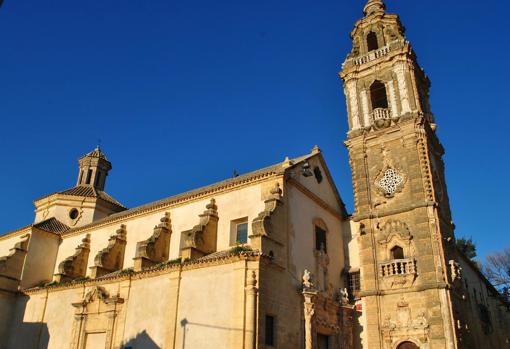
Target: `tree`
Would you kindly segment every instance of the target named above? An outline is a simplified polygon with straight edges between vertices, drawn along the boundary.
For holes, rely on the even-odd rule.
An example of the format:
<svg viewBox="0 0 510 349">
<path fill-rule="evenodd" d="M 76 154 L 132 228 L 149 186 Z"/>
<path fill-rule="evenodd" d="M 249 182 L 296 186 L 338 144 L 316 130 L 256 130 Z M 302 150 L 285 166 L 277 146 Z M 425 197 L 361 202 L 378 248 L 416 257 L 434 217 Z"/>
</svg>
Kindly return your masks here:
<svg viewBox="0 0 510 349">
<path fill-rule="evenodd" d="M 475 243 L 473 242 L 472 238 L 467 239 L 465 238 L 460 238 L 456 240 L 457 248 L 467 257 L 472 260 L 477 256 L 476 247 Z"/>
<path fill-rule="evenodd" d="M 510 301 L 510 248 L 507 248 L 502 251 L 487 256 L 486 260 L 486 264 L 483 271 L 489 280 L 496 288 L 500 290 L 503 297 L 508 301 Z"/>
</svg>

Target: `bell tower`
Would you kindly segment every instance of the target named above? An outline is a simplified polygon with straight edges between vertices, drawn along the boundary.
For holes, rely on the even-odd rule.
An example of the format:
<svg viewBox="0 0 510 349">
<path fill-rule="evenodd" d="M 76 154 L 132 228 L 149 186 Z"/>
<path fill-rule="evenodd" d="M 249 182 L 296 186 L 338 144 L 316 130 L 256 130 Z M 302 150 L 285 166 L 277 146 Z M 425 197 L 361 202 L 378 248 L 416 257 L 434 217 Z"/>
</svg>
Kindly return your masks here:
<svg viewBox="0 0 510 349">
<path fill-rule="evenodd" d="M 411 348 L 457 348 L 458 335 L 451 290 L 456 278 L 453 268 L 456 253 L 442 158 L 444 151 L 436 134 L 436 125 L 429 103 L 430 81 L 419 65 L 411 44 L 406 40 L 405 31 L 397 15 L 387 13 L 383 0 L 369 0 L 364 9 L 364 17 L 356 23 L 351 33 L 352 49 L 343 65 L 340 75 L 343 81 L 347 101 L 349 129 L 346 142 L 350 157 L 355 205 L 353 219 L 359 227 L 359 239 L 361 282 L 361 302 L 365 319 L 363 326 L 364 348 L 378 349 Z"/>
</svg>

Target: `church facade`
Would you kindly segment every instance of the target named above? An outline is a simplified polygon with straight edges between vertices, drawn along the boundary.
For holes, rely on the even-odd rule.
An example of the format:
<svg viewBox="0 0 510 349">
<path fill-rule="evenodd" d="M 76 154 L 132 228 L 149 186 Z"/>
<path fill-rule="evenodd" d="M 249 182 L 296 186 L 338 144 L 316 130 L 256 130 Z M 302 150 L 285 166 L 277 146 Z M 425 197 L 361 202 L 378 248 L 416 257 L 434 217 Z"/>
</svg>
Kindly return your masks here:
<svg viewBox="0 0 510 349">
<path fill-rule="evenodd" d="M 32 224 L 0 236 L 0 326 L 0 349 L 28 348 L 117 349 L 123 348 L 314 349 L 348 348 L 397 349 L 510 348 L 510 309 L 475 265 L 457 250 L 442 160 L 444 150 L 436 134 L 436 123 L 429 104 L 429 79 L 422 70 L 397 15 L 387 13 L 383 0 L 369 0 L 351 34 L 353 47 L 340 71 L 347 101 L 349 130 L 345 144 L 349 153 L 354 193 L 354 213 L 348 214 L 319 148 L 315 146 L 309 154 L 182 194 L 128 210 L 104 190 L 112 164 L 99 147 L 80 159 L 76 186 L 35 200 L 35 218 Z"/>
</svg>

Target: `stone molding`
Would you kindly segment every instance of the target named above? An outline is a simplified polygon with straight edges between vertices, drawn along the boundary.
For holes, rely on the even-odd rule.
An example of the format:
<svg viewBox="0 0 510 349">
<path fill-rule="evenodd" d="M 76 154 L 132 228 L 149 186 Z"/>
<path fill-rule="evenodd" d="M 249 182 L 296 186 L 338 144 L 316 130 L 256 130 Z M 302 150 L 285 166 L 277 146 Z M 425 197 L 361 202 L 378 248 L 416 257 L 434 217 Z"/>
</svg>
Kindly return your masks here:
<svg viewBox="0 0 510 349">
<path fill-rule="evenodd" d="M 126 225 L 122 225 L 109 239 L 108 246 L 104 249 L 98 252 L 95 258 L 93 267 L 91 267 L 91 277 L 96 278 L 115 271 L 121 270 L 123 266 L 125 248 L 127 243 L 126 236 Z"/>
<path fill-rule="evenodd" d="M 105 288 L 98 286 L 94 286 L 89 289 L 81 301 L 72 304 L 76 309 L 72 328 L 71 349 L 84 349 L 86 344 L 88 333 L 93 333 L 102 332 L 106 333 L 106 339 L 105 348 L 111 348 L 114 342 L 114 336 L 117 317 L 122 308 L 121 307 L 125 300 L 118 296 L 111 296 Z"/>
<path fill-rule="evenodd" d="M 212 198 L 203 214 L 199 215 L 200 223 L 192 229 L 188 231 L 182 232 L 182 237 L 184 240 L 184 246 L 181 250 L 181 257 L 183 260 L 190 259 L 196 259 L 215 252 L 217 248 L 217 238 L 218 222 L 219 218 L 215 199 Z"/>
<path fill-rule="evenodd" d="M 72 280 L 77 278 L 86 276 L 86 272 L 90 250 L 90 234 L 87 234 L 80 245 L 77 246 L 74 255 L 67 258 L 60 263 L 58 267 L 58 273 L 54 275 L 54 281 L 58 282 L 62 282 Z"/>
<path fill-rule="evenodd" d="M 229 264 L 241 261 L 265 261 L 271 265 L 271 257 L 263 254 L 258 251 L 251 251 L 203 260 L 194 260 L 185 262 L 181 264 L 172 264 L 163 266 L 156 268 L 149 268 L 142 271 L 126 274 L 117 274 L 98 278 L 52 285 L 41 287 L 37 287 L 23 290 L 23 294 L 31 295 L 43 292 L 58 292 L 62 290 L 95 286 L 128 280 L 135 280 L 142 279 L 164 275 L 174 272 L 181 271 L 185 271 L 213 267 L 221 265 Z"/>
<path fill-rule="evenodd" d="M 134 271 L 140 271 L 148 267 L 167 261 L 169 257 L 169 252 L 171 236 L 172 233 L 171 226 L 170 212 L 166 212 L 164 217 L 162 217 L 159 224 L 155 226 L 152 236 L 148 239 L 137 243 L 136 251 L 136 255 L 134 259 Z"/>
</svg>

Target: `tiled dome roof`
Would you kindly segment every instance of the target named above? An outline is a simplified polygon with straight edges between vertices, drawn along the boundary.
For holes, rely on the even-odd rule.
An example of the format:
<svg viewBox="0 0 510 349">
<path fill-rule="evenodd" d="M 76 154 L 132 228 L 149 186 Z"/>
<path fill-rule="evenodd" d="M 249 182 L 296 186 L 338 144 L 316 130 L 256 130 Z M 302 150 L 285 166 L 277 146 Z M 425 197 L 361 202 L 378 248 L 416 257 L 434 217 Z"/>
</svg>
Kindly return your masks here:
<svg viewBox="0 0 510 349">
<path fill-rule="evenodd" d="M 93 151 L 83 156 L 83 158 L 88 157 L 97 158 L 102 159 L 108 161 L 107 157 L 106 156 L 101 150 L 99 146 L 97 146 Z"/>
</svg>

